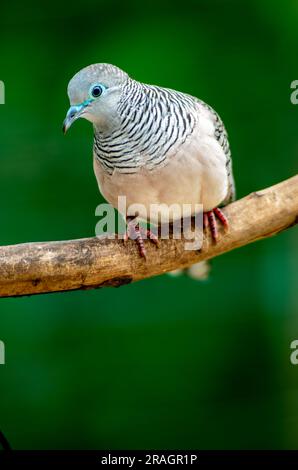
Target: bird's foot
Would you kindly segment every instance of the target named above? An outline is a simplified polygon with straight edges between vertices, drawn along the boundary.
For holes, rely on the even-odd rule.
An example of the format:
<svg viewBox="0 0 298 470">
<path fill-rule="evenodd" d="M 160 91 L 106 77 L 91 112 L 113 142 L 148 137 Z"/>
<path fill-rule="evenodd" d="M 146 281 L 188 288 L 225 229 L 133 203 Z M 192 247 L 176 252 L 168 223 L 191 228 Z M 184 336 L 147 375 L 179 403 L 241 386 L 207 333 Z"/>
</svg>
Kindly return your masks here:
<svg viewBox="0 0 298 470">
<path fill-rule="evenodd" d="M 138 247 L 139 252 L 140 256 L 146 259 L 146 251 L 144 243 L 144 239 L 148 239 L 157 246 L 159 245 L 159 241 L 157 235 L 147 228 L 141 227 L 137 221 L 136 223 L 134 219 L 128 222 L 127 229 L 124 238 L 125 243 L 129 238 L 135 241 Z"/>
<path fill-rule="evenodd" d="M 217 223 L 218 225 L 217 219 L 220 221 L 226 230 L 229 228 L 229 224 L 228 220 L 222 211 L 218 208 L 214 208 L 214 209 L 210 211 L 204 212 L 203 219 L 203 225 L 204 229 L 210 228 L 212 238 L 215 243 L 218 241 L 218 228 Z"/>
</svg>

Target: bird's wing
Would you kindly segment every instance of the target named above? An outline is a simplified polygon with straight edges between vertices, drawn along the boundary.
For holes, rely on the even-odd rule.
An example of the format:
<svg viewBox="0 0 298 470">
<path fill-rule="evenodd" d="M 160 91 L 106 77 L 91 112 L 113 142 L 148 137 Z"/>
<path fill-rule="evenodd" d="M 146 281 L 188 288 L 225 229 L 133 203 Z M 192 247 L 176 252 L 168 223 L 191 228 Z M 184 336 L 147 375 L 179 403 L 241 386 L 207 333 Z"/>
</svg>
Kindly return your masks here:
<svg viewBox="0 0 298 470">
<path fill-rule="evenodd" d="M 221 204 L 222 206 L 226 205 L 234 200 L 236 196 L 235 185 L 232 168 L 232 163 L 230 147 L 228 139 L 228 135 L 224 125 L 220 117 L 213 108 L 201 100 L 196 98 L 196 100 L 199 104 L 210 112 L 210 116 L 214 124 L 215 132 L 214 130 L 214 135 L 217 140 L 221 146 L 223 150 L 226 157 L 226 167 L 228 178 L 228 190 L 227 195 Z"/>
</svg>

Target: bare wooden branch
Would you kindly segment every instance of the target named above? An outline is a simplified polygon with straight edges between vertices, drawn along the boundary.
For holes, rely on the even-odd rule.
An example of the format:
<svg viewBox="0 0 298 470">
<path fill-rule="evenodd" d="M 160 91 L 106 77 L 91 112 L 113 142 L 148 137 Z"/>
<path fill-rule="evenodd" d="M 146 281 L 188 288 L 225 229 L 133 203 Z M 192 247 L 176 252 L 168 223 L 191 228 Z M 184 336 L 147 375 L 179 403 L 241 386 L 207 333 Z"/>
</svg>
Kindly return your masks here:
<svg viewBox="0 0 298 470">
<path fill-rule="evenodd" d="M 125 246 L 122 240 L 111 240 L 104 238 L 89 238 L 76 240 L 52 242 L 38 242 L 0 247 L 0 297 L 17 296 L 62 291 L 96 288 L 107 286 L 118 286 L 161 274 L 175 269 L 189 266 L 196 262 L 212 258 L 236 248 L 276 234 L 296 224 L 298 220 L 298 175 L 267 189 L 255 192 L 227 206 L 224 211 L 230 222 L 230 229 L 228 233 L 221 232 L 220 241 L 215 245 L 207 235 L 201 251 L 186 251 L 184 240 L 162 240 L 159 249 L 146 240 L 147 260 L 140 258 L 135 242 L 129 240 Z"/>
</svg>

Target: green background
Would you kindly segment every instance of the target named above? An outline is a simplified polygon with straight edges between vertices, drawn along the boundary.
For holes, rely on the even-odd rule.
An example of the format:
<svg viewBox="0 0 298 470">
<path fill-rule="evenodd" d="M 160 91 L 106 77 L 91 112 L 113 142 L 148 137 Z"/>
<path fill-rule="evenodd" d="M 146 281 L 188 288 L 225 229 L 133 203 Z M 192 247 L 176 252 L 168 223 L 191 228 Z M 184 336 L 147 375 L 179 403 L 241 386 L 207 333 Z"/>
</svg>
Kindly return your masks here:
<svg viewBox="0 0 298 470">
<path fill-rule="evenodd" d="M 214 259 L 211 279 L 203 284 L 184 278 L 159 277 L 119 288 L 0 300 L 0 339 L 6 343 L 6 366 L 0 366 L 0 427 L 15 449 L 183 448 L 298 448 L 298 367 L 290 364 L 290 342 L 298 337 L 298 263 L 297 228 L 277 236 Z M 109 62 L 117 65 L 139 80 L 173 88 L 196 95 L 214 107 L 222 117 L 229 132 L 238 197 L 276 183 L 297 173 L 298 142 L 297 137 L 298 107 L 290 103 L 290 83 L 298 77 L 297 61 L 298 41 L 298 1 L 275 2 L 271 0 L 238 1 L 130 2 L 120 3 L 109 1 L 60 2 L 53 0 L 48 8 L 42 3 L 1 3 L 0 28 L 0 78 L 6 84 L 6 104 L 0 107 L 0 183 L 1 245 L 30 241 L 59 240 L 93 236 L 96 220 L 94 211 L 101 199 L 92 170 L 92 127 L 85 121 L 78 122 L 64 138 L 60 128 L 68 106 L 66 91 L 68 80 L 83 66 L 96 62 Z"/>
</svg>

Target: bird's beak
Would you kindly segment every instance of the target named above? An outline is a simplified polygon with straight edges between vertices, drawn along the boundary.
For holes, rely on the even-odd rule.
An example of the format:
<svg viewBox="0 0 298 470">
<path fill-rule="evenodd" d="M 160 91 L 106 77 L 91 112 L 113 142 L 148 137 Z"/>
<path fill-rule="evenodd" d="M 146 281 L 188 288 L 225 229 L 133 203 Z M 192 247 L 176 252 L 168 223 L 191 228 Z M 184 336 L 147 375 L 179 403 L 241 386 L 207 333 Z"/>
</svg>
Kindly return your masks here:
<svg viewBox="0 0 298 470">
<path fill-rule="evenodd" d="M 76 105 L 70 107 L 66 115 L 66 117 L 63 123 L 63 133 L 66 134 L 66 133 L 73 123 L 76 120 L 81 116 L 83 112 L 87 105 L 87 103 L 85 102 L 80 104 Z"/>
</svg>

